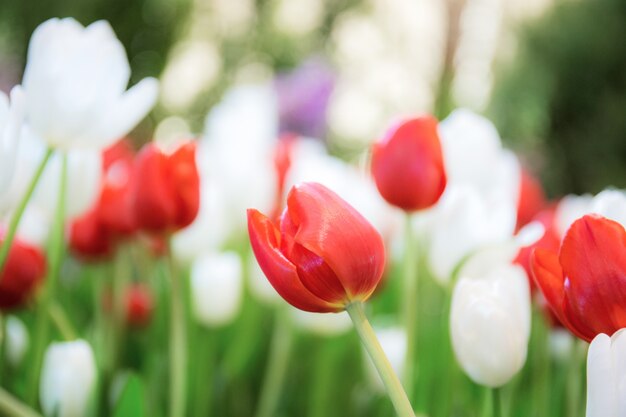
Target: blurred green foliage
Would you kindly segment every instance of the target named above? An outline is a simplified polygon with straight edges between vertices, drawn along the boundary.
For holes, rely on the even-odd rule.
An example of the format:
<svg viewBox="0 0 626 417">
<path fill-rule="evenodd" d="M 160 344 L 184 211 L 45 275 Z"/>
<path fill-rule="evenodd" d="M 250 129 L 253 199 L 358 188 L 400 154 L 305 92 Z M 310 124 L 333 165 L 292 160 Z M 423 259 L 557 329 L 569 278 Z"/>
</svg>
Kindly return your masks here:
<svg viewBox="0 0 626 417">
<path fill-rule="evenodd" d="M 626 0 L 596 0 L 592 1 L 559 1 L 547 14 L 523 30 L 517 55 L 511 67 L 504 69 L 494 91 L 490 112 L 503 137 L 516 139 L 514 143 L 535 162 L 541 154 L 539 169 L 550 194 L 597 192 L 607 186 L 626 187 Z"/>
</svg>

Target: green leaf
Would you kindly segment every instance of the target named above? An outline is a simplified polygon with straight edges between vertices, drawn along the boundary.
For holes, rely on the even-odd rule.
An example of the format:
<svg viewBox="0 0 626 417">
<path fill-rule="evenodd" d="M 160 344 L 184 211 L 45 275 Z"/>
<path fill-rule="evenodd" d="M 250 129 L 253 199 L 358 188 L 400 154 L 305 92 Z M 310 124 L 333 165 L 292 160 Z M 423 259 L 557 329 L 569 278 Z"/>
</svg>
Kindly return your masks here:
<svg viewBox="0 0 626 417">
<path fill-rule="evenodd" d="M 114 417 L 142 417 L 146 416 L 145 405 L 145 391 L 143 382 L 136 374 L 129 374 L 126 383 L 117 403 L 115 408 Z"/>
</svg>

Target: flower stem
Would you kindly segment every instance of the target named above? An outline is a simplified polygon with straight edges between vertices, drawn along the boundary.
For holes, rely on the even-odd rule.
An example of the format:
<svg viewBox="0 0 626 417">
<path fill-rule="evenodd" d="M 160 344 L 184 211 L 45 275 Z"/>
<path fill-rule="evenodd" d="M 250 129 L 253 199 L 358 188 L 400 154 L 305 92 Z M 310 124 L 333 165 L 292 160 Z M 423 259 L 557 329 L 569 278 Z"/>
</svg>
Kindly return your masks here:
<svg viewBox="0 0 626 417">
<path fill-rule="evenodd" d="M 404 283 L 403 288 L 404 294 L 403 305 L 404 323 L 406 327 L 407 339 L 407 352 L 404 365 L 403 373 L 404 387 L 410 399 L 414 396 L 416 346 L 417 342 L 417 320 L 418 290 L 417 263 L 412 223 L 412 217 L 410 213 L 405 213 L 404 250 Z"/>
<path fill-rule="evenodd" d="M 52 321 L 64 340 L 68 341 L 73 340 L 78 338 L 77 332 L 72 325 L 67 314 L 60 304 L 56 301 L 52 301 L 49 306 L 48 311 L 49 317 Z"/>
<path fill-rule="evenodd" d="M 492 401 L 492 417 L 502 417 L 502 407 L 501 402 L 500 389 L 498 388 L 493 388 L 491 389 L 492 393 L 491 397 Z"/>
<path fill-rule="evenodd" d="M 372 360 L 382 380 L 396 412 L 399 417 L 414 417 L 414 413 L 409 400 L 400 382 L 384 352 L 365 314 L 362 302 L 353 302 L 345 307 L 353 322 L 357 332 L 364 346 Z"/>
<path fill-rule="evenodd" d="M 21 219 L 28 203 L 35 189 L 53 152 L 53 148 L 48 148 L 34 175 L 20 201 L 11 218 L 8 229 L 1 246 L 0 247 L 0 271 L 2 271 L 10 250 L 13 240 Z"/>
<path fill-rule="evenodd" d="M 41 415 L 21 402 L 7 391 L 0 386 L 0 414 L 4 415 L 8 417 L 41 417 Z"/>
<path fill-rule="evenodd" d="M 63 254 L 64 234 L 64 219 L 66 203 L 66 198 L 67 156 L 63 153 L 61 164 L 61 175 L 59 192 L 53 227 L 51 234 L 49 257 L 49 268 L 48 273 L 44 287 L 38 301 L 37 310 L 37 317 L 35 331 L 33 363 L 31 369 L 28 403 L 36 406 L 39 381 L 44 352 L 49 336 L 50 330 L 48 316 L 60 272 Z"/>
<path fill-rule="evenodd" d="M 170 245 L 167 256 L 169 265 L 171 286 L 170 349 L 170 417 L 184 417 L 186 413 L 187 351 L 187 334 L 184 301 L 184 288 L 183 277 L 178 276 Z"/>
<path fill-rule="evenodd" d="M 292 331 L 287 312 L 279 308 L 276 312 L 276 322 L 270 348 L 270 352 L 266 367 L 265 374 L 256 413 L 256 417 L 274 417 L 276 414 L 286 373 L 287 373 L 292 344 Z"/>
</svg>

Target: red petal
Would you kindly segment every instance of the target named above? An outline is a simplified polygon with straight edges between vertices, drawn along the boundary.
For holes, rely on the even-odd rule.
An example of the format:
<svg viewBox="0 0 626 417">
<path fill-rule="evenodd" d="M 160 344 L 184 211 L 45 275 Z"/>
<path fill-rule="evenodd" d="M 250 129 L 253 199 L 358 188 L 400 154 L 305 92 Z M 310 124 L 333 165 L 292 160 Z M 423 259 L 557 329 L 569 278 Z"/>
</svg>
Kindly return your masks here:
<svg viewBox="0 0 626 417">
<path fill-rule="evenodd" d="M 364 300 L 374 291 L 383 273 L 385 261 L 385 252 L 382 238 L 375 228 L 351 206 L 328 188 L 316 183 L 304 183 L 293 188 L 289 194 L 287 204 L 290 218 L 298 229 L 294 237 L 295 241 L 324 260 L 336 275 L 347 294 L 349 300 Z"/>
<path fill-rule="evenodd" d="M 564 238 L 560 254 L 560 261 L 569 283 L 565 290 L 574 316 L 589 327 L 593 333 L 590 338 L 599 333 L 612 334 L 621 328 L 626 327 L 626 232 L 620 223 L 598 216 L 587 215 L 575 221 L 570 227 Z"/>
<path fill-rule="evenodd" d="M 0 274 L 0 310 L 10 310 L 21 307 L 33 294 L 42 281 L 46 272 L 46 259 L 39 249 L 22 242 L 18 239 L 14 239 L 5 264 Z"/>
<path fill-rule="evenodd" d="M 385 138 L 375 144 L 372 151 L 372 157 L 371 170 L 380 194 L 390 203 L 407 211 L 414 211 L 430 207 L 438 201 L 446 186 L 446 178 L 440 141 L 437 129 L 437 120 L 430 116 L 426 116 L 406 121 L 391 129 Z"/>
<path fill-rule="evenodd" d="M 133 180 L 131 198 L 135 220 L 140 228 L 153 232 L 164 232 L 173 224 L 177 212 L 175 191 L 170 184 L 171 179 L 167 167 L 168 163 L 167 158 L 154 144 L 148 144 L 142 148 L 136 159 L 133 174 Z"/>
<path fill-rule="evenodd" d="M 175 190 L 174 194 L 177 201 L 177 212 L 175 224 L 178 228 L 182 228 L 190 224 L 195 218 L 198 212 L 200 200 L 199 189 L 199 176 L 195 160 L 196 146 L 194 142 L 188 142 L 176 150 L 169 158 L 168 163 L 171 183 Z"/>
<path fill-rule="evenodd" d="M 568 306 L 566 302 L 564 288 L 564 278 L 557 254 L 551 251 L 538 248 L 533 251 L 531 258 L 531 269 L 536 283 L 542 292 L 548 304 L 561 323 L 573 333 L 586 340 L 587 336 L 583 334 L 579 328 L 573 324 L 568 313 Z"/>
<path fill-rule="evenodd" d="M 251 245 L 258 263 L 271 284 L 282 297 L 293 306 L 302 310 L 313 312 L 334 312 L 342 310 L 344 306 L 329 303 L 315 296 L 303 285 L 298 276 L 295 265 L 284 256 L 280 250 L 280 235 L 278 230 L 269 219 L 258 211 L 250 208 L 247 212 L 248 218 L 248 228 Z"/>
</svg>

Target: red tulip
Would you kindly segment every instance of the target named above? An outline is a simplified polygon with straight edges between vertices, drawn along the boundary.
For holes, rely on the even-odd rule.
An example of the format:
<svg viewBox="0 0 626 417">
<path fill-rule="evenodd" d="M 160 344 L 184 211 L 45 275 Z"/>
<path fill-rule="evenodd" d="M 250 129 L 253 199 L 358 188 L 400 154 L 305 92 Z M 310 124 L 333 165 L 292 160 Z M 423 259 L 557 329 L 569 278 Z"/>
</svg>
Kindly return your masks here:
<svg viewBox="0 0 626 417">
<path fill-rule="evenodd" d="M 438 124 L 436 119 L 430 116 L 421 117 L 407 120 L 390 129 L 384 138 L 373 145 L 371 167 L 373 176 L 379 191 L 386 201 L 406 211 L 412 211 L 424 209 L 432 206 L 439 200 L 445 188 L 447 182 L 438 130 Z"/>
<path fill-rule="evenodd" d="M 100 219 L 97 208 L 89 211 L 82 216 L 73 220 L 70 226 L 69 239 L 69 247 L 72 253 L 89 260 L 95 260 L 108 257 L 112 254 L 113 248 L 113 237 L 110 231 L 103 224 Z"/>
<path fill-rule="evenodd" d="M 543 249 L 536 249 L 531 259 L 531 266 L 535 280 L 553 311 L 565 327 L 584 340 L 591 341 L 597 334 L 604 333 L 609 335 L 626 326 L 626 232 L 621 224 L 597 215 L 587 215 L 573 222 L 562 241 L 559 253 Z"/>
<path fill-rule="evenodd" d="M 12 243 L 7 260 L 0 274 L 0 310 L 6 311 L 21 307 L 34 293 L 37 288 L 42 282 L 46 272 L 46 260 L 41 250 L 22 241 L 16 238 Z"/>
<path fill-rule="evenodd" d="M 517 228 L 518 230 L 523 226 L 531 221 L 535 215 L 545 208 L 546 204 L 546 201 L 544 192 L 540 182 L 530 172 L 525 169 L 521 169 L 520 196 L 518 201 L 517 214 Z"/>
<path fill-rule="evenodd" d="M 375 228 L 351 206 L 328 188 L 316 183 L 304 183 L 292 188 L 287 198 L 287 206 L 281 217 L 279 225 L 275 225 L 268 217 L 253 209 L 248 209 L 248 228 L 252 249 L 261 268 L 276 291 L 289 303 L 302 310 L 314 312 L 340 312 L 351 302 L 365 300 L 372 294 L 380 280 L 384 269 L 385 253 L 382 238 Z"/>
<path fill-rule="evenodd" d="M 139 327 L 147 325 L 150 321 L 152 317 L 153 305 L 152 295 L 146 287 L 138 284 L 135 284 L 128 289 L 126 296 L 126 319 L 129 324 L 133 326 Z"/>
<path fill-rule="evenodd" d="M 98 208 L 98 213 L 100 220 L 107 229 L 118 235 L 128 235 L 133 233 L 136 229 L 130 196 L 134 155 L 132 148 L 127 141 L 122 140 L 106 150 L 103 155 L 103 179 Z"/>
<path fill-rule="evenodd" d="M 276 174 L 276 192 L 274 206 L 272 210 L 272 219 L 277 219 L 282 211 L 283 199 L 287 176 L 292 164 L 292 155 L 293 149 L 298 137 L 293 134 L 284 134 L 279 140 L 274 151 L 274 166 Z"/>
<path fill-rule="evenodd" d="M 137 156 L 133 172 L 133 181 L 131 192 L 131 202 L 135 220 L 139 228 L 149 232 L 158 233 L 171 232 L 189 225 L 196 217 L 199 207 L 199 177 L 195 160 L 195 142 L 186 142 L 171 154 L 167 154 L 162 151 L 154 144 L 145 145 Z"/>
<path fill-rule="evenodd" d="M 555 207 L 544 210 L 534 216 L 531 220 L 540 222 L 544 228 L 545 231 L 542 237 L 531 245 L 530 246 L 522 247 L 514 261 L 525 269 L 529 278 L 530 278 L 531 287 L 535 287 L 531 269 L 531 255 L 536 248 L 546 249 L 554 252 L 558 252 L 560 246 L 561 238 L 555 219 Z"/>
</svg>

